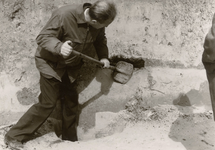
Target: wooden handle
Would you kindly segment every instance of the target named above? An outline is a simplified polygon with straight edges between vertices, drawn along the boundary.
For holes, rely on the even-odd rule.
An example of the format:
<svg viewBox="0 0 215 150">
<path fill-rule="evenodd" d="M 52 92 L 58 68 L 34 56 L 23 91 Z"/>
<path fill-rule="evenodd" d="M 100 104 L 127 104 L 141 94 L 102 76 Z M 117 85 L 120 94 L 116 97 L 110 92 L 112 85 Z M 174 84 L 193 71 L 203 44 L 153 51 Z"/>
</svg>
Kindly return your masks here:
<svg viewBox="0 0 215 150">
<path fill-rule="evenodd" d="M 82 58 L 85 59 L 89 60 L 103 67 L 104 65 L 104 63 L 97 60 L 93 58 L 79 52 L 74 50 L 72 50 L 72 54 L 73 54 Z M 114 71 L 115 67 L 114 66 L 110 66 L 109 69 L 113 69 Z"/>
</svg>

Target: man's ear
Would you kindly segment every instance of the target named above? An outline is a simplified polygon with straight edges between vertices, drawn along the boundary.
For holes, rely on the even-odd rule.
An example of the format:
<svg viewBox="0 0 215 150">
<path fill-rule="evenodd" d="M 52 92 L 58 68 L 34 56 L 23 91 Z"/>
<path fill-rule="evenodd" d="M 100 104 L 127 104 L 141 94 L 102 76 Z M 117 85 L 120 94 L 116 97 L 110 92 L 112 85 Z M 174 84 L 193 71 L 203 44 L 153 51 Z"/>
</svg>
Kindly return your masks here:
<svg viewBox="0 0 215 150">
<path fill-rule="evenodd" d="M 97 22 L 97 20 L 91 20 L 93 24 L 96 24 Z"/>
</svg>

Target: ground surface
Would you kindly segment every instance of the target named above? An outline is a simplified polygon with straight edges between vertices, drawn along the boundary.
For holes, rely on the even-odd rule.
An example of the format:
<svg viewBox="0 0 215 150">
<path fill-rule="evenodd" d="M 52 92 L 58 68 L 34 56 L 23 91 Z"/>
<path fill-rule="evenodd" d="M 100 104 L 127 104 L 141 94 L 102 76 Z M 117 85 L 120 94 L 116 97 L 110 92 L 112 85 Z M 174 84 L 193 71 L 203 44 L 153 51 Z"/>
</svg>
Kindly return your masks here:
<svg viewBox="0 0 215 150">
<path fill-rule="evenodd" d="M 110 95 L 105 95 L 105 101 L 109 101 L 112 95 L 120 95 L 116 87 L 121 87 L 121 92 L 124 87 L 129 92 L 120 94 L 130 97 L 125 105 L 125 109 L 118 112 L 102 111 L 96 110 L 95 114 L 88 115 L 88 120 L 96 126 L 84 132 L 80 125 L 78 129 L 79 137 L 79 142 L 73 142 L 63 141 L 54 134 L 53 127 L 56 120 L 50 118 L 34 135 L 32 140 L 24 144 L 24 150 L 72 150 L 129 150 L 133 149 L 138 150 L 215 150 L 215 124 L 213 118 L 209 96 L 208 86 L 204 70 L 192 69 L 158 68 L 149 67 L 135 72 L 129 82 L 125 85 L 119 85 L 114 83 L 110 89 Z M 3 142 L 4 135 L 23 113 L 23 109 L 20 107 L 18 112 L 11 112 L 5 111 L 2 115 L 1 119 L 0 138 L 0 149 L 5 150 L 9 150 Z M 97 103 L 100 99 L 93 101 L 98 109 Z M 88 86 L 96 86 L 95 81 Z M 15 105 L 10 105 L 12 110 Z M 97 93 L 97 88 L 95 88 L 95 93 Z M 131 90 L 135 90 L 136 92 L 131 92 Z M 128 94 L 132 93 L 131 97 Z M 85 95 L 90 94 L 86 92 Z M 99 107 L 106 107 L 101 105 Z"/>
<path fill-rule="evenodd" d="M 141 116 L 137 118 L 133 116 L 134 114 L 128 111 L 122 111 L 118 113 L 113 115 L 117 116 L 114 121 L 110 122 L 108 126 L 102 130 L 100 132 L 99 138 L 88 140 L 84 140 L 77 142 L 73 142 L 63 141 L 55 135 L 52 129 L 50 122 L 45 124 L 38 132 L 38 134 L 42 135 L 24 144 L 24 150 L 94 150 L 129 150 L 133 149 L 138 150 L 204 150 L 214 150 L 215 146 L 215 131 L 215 125 L 212 116 L 211 112 L 197 113 L 193 113 L 193 111 L 198 108 L 190 107 L 186 107 L 166 105 L 162 105 L 153 108 L 147 109 L 140 111 Z M 5 150 L 9 150 L 3 143 L 3 136 L 5 132 L 9 128 L 5 128 L 0 130 L 0 149 Z M 107 135 L 111 131 L 107 129 L 115 130 L 111 135 Z"/>
</svg>

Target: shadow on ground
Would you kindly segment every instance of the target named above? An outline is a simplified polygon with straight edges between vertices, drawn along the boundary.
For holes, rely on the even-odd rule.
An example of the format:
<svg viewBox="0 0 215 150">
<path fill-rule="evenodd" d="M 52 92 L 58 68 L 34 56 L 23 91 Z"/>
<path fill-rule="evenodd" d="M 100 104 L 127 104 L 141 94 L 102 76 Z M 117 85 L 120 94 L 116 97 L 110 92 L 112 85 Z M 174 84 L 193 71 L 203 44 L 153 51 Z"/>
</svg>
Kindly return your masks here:
<svg viewBox="0 0 215 150">
<path fill-rule="evenodd" d="M 170 129 L 169 136 L 172 140 L 176 142 L 180 142 L 186 149 L 187 150 L 211 150 L 215 149 L 215 132 L 208 132 L 211 131 L 215 131 L 215 127 L 214 122 L 212 117 L 212 113 L 208 112 L 200 113 L 202 112 L 196 113 L 195 114 L 196 108 L 196 107 L 200 107 L 202 102 L 200 101 L 202 100 L 201 96 L 198 91 L 194 90 L 192 90 L 185 94 L 180 94 L 178 98 L 173 101 L 173 103 L 177 108 L 180 113 L 179 114 L 178 118 L 173 122 L 171 127 Z M 195 104 L 189 100 L 192 95 L 196 98 Z"/>
</svg>

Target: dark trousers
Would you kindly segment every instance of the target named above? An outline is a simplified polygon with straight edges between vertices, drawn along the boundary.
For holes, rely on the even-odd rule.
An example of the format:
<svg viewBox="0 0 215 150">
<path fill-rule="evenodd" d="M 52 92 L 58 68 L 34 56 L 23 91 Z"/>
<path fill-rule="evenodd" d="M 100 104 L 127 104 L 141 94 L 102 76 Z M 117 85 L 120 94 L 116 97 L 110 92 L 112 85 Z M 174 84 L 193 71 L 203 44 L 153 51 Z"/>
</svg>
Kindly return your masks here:
<svg viewBox="0 0 215 150">
<path fill-rule="evenodd" d="M 209 85 L 209 89 L 211 101 L 213 113 L 214 119 L 215 121 L 215 64 L 211 63 L 207 63 L 203 62 L 204 66 L 206 70 L 206 73 Z"/>
<path fill-rule="evenodd" d="M 62 112 L 62 139 L 65 140 L 73 141 L 77 141 L 77 133 L 76 126 L 77 128 L 78 106 L 78 95 L 73 85 L 70 81 L 67 74 L 65 74 L 62 79 L 62 82 L 61 82 L 54 78 L 46 78 L 41 75 L 40 78 L 40 87 L 41 93 L 39 96 L 39 102 L 31 107 L 29 109 L 11 129 L 7 132 L 7 136 L 8 136 L 22 142 L 24 142 L 30 139 L 32 134 L 43 124 L 53 111 L 54 110 L 58 100 L 61 100 Z"/>
</svg>

